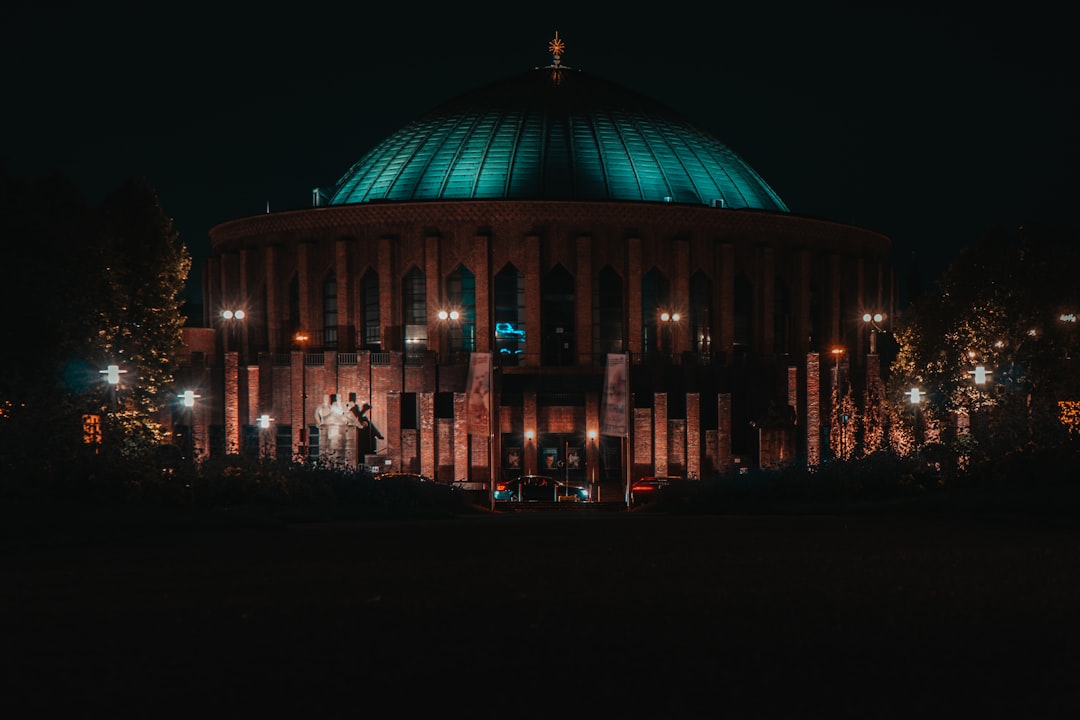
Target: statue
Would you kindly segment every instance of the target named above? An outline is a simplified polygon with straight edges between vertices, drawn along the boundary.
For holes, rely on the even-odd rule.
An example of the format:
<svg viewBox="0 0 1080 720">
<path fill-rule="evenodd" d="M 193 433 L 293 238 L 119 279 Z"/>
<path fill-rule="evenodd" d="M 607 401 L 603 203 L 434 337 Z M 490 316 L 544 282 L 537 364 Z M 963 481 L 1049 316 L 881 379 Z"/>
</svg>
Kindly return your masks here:
<svg viewBox="0 0 1080 720">
<path fill-rule="evenodd" d="M 367 415 L 372 406 L 366 402 L 361 406 L 353 404 L 350 409 L 354 424 L 358 429 L 358 437 L 357 452 L 360 457 L 378 452 L 376 440 L 383 440 L 384 438 L 376 426 Z"/>
</svg>

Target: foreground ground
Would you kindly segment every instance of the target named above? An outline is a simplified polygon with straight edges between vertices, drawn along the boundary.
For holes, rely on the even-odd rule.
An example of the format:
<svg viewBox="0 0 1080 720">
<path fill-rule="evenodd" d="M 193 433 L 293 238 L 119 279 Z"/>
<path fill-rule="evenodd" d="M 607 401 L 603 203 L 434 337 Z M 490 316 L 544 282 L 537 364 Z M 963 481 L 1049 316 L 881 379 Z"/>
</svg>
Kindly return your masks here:
<svg viewBox="0 0 1080 720">
<path fill-rule="evenodd" d="M 1080 535 L 1073 521 L 948 513 L 711 515 L 616 513 L 485 514 L 399 521 L 297 522 L 221 509 L 181 519 L 165 514 L 137 519 L 78 513 L 34 521 L 20 517 L 22 532 L 5 535 L 0 566 L 1 712 L 5 717 L 35 717 L 70 711 L 82 716 L 212 716 L 353 717 L 374 713 L 408 718 L 433 709 L 441 716 L 508 718 L 605 716 L 618 717 L 1075 717 L 1080 710 L 1080 622 Z"/>
</svg>

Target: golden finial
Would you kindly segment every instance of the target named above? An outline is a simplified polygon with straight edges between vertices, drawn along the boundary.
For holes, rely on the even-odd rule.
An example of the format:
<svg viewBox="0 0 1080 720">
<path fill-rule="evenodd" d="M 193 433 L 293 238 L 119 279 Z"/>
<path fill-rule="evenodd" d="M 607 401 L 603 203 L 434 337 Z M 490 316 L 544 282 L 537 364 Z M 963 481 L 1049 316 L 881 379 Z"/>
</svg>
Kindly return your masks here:
<svg viewBox="0 0 1080 720">
<path fill-rule="evenodd" d="M 560 66 L 561 56 L 565 50 L 565 44 L 562 39 L 559 38 L 557 30 L 555 33 L 555 38 L 549 42 L 549 50 L 552 54 L 555 67 Z"/>
</svg>

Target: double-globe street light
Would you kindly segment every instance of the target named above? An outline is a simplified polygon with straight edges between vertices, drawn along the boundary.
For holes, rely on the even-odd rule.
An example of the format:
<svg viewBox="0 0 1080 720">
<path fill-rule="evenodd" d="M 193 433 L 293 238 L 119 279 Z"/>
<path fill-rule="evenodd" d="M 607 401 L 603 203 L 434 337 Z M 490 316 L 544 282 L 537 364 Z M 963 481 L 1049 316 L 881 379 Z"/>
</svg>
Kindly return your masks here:
<svg viewBox="0 0 1080 720">
<path fill-rule="evenodd" d="M 885 317 L 882 313 L 864 313 L 862 317 L 864 323 L 870 325 L 869 348 L 870 354 L 877 354 L 876 337 L 878 332 L 885 332 L 880 326 L 880 323 L 884 321 Z"/>
<path fill-rule="evenodd" d="M 223 327 L 224 343 L 224 352 L 229 353 L 229 344 L 230 336 L 236 323 L 241 322 L 245 319 L 247 313 L 242 309 L 235 309 L 227 308 L 220 311 L 220 317 L 225 321 Z"/>
</svg>

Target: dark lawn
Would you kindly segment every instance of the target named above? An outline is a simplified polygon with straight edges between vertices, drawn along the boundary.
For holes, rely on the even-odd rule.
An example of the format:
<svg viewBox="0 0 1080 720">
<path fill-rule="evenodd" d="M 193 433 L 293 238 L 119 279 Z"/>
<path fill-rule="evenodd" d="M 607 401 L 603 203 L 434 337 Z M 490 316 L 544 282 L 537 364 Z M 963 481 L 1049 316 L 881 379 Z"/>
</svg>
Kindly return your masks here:
<svg viewBox="0 0 1080 720">
<path fill-rule="evenodd" d="M 10 509 L 0 560 L 0 633 L 3 659 L 0 713 L 7 717 L 67 716 L 194 717 L 411 717 L 434 710 L 439 716 L 509 718 L 554 717 L 1076 717 L 1080 709 L 1080 536 L 1075 522 L 995 514 L 950 513 L 695 515 L 632 513 L 497 514 L 394 521 L 289 522 L 239 510 L 209 511 L 181 519 L 162 512 L 151 522 L 115 516 L 37 519 Z"/>
</svg>

